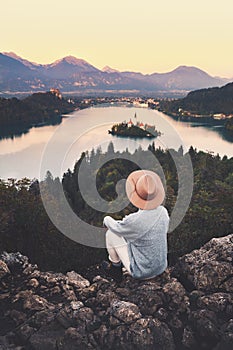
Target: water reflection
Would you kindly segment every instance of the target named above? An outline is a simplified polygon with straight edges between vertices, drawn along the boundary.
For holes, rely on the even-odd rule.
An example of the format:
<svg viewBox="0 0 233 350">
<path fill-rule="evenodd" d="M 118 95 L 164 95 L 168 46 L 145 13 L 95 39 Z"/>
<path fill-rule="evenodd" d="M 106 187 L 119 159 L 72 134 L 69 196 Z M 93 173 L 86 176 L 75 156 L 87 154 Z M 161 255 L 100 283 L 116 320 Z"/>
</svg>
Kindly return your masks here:
<svg viewBox="0 0 233 350">
<path fill-rule="evenodd" d="M 229 157 L 233 157 L 233 142 L 232 138 L 223 127 L 211 126 L 203 126 L 203 123 L 187 123 L 174 120 L 170 117 L 158 111 L 133 107 L 131 108 L 113 106 L 109 107 L 98 106 L 74 112 L 69 118 L 54 121 L 52 125 L 36 126 L 38 127 L 16 129 L 18 128 L 0 130 L 0 178 L 14 177 L 19 178 L 25 177 L 38 178 L 40 173 L 40 165 L 45 146 L 53 135 L 57 128 L 61 128 L 62 132 L 61 137 L 56 145 L 56 150 L 51 160 L 53 163 L 70 139 L 76 140 L 67 152 L 67 155 L 63 162 L 62 170 L 66 171 L 69 168 L 73 168 L 75 162 L 80 156 L 82 152 L 99 146 L 100 144 L 104 152 L 110 140 L 114 142 L 115 150 L 124 151 L 127 147 L 131 153 L 140 145 L 145 150 L 152 141 L 147 139 L 137 140 L 133 140 L 118 138 L 108 134 L 108 130 L 116 120 L 124 121 L 134 117 L 135 111 L 139 120 L 153 125 L 164 134 L 155 139 L 155 147 L 168 147 L 178 149 L 179 145 L 174 138 L 174 134 L 167 129 L 167 122 L 173 127 L 182 140 L 187 151 L 191 145 L 199 150 L 207 151 L 222 156 L 226 155 Z M 91 129 L 91 123 L 94 119 L 96 127 Z M 81 130 L 85 131 L 79 136 Z M 105 125 L 108 119 L 109 124 Z"/>
<path fill-rule="evenodd" d="M 15 138 L 19 138 L 28 133 L 33 127 L 35 128 L 39 128 L 43 126 L 55 125 L 59 125 L 62 121 L 62 117 L 60 116 L 56 116 L 52 118 L 51 117 L 50 121 L 42 123 L 40 123 L 36 125 L 31 125 L 27 126 L 19 124 L 15 124 L 10 126 L 5 126 L 1 127 L 0 132 L 0 140 L 9 139 L 14 140 Z"/>
<path fill-rule="evenodd" d="M 233 134 L 226 130 L 223 124 L 217 125 L 215 123 L 215 125 L 200 123 L 196 122 L 198 123 L 191 122 L 190 124 L 192 128 L 197 128 L 202 127 L 213 131 L 219 134 L 219 135 L 222 139 L 227 141 L 229 142 L 233 142 Z"/>
<path fill-rule="evenodd" d="M 1 127 L 0 132 L 0 140 L 10 139 L 13 140 L 16 138 L 18 138 L 28 133 L 31 127 L 27 128 L 23 127 L 19 125 L 15 125 L 10 128 L 11 127 Z"/>
<path fill-rule="evenodd" d="M 214 126 L 216 127 L 212 127 L 212 131 L 213 130 L 219 134 L 222 139 L 227 141 L 233 143 L 233 133 L 231 133 L 222 126 Z"/>
</svg>

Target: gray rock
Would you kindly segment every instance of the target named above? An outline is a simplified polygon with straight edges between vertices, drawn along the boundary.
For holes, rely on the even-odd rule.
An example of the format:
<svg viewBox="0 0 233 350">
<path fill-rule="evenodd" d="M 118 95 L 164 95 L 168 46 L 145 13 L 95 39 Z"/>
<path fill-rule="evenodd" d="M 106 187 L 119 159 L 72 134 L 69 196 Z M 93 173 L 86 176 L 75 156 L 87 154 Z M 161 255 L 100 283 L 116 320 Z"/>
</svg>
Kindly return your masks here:
<svg viewBox="0 0 233 350">
<path fill-rule="evenodd" d="M 201 308 L 206 308 L 216 313 L 223 313 L 227 316 L 229 316 L 229 317 L 233 315 L 233 294 L 218 292 L 220 293 L 213 293 L 213 294 L 200 297 L 198 301 L 198 306 Z"/>
<path fill-rule="evenodd" d="M 93 284 L 88 287 L 81 289 L 81 291 L 78 287 L 78 291 L 79 297 L 83 300 L 85 300 L 96 296 L 97 291 L 98 287 L 98 285 L 94 283 L 95 284 Z"/>
<path fill-rule="evenodd" d="M 55 319 L 57 314 L 59 311 L 59 305 L 56 310 L 54 308 L 54 311 L 50 309 L 46 309 L 41 311 L 39 311 L 33 314 L 28 321 L 28 324 L 34 328 L 39 329 L 43 327 L 45 327 L 52 324 L 52 323 Z"/>
<path fill-rule="evenodd" d="M 143 349 L 151 347 L 152 348 L 154 344 L 154 337 L 151 328 L 150 329 L 151 323 L 151 319 L 147 318 L 142 318 L 130 325 L 129 329 L 126 334 L 128 342 L 132 344 L 135 348 Z"/>
<path fill-rule="evenodd" d="M 152 350 L 156 349 L 163 350 L 184 349 L 197 350 L 231 350 L 233 341 L 232 258 L 232 235 L 212 240 L 199 250 L 194 251 L 181 258 L 175 267 L 168 268 L 165 273 L 153 279 L 145 281 L 136 280 L 128 275 L 124 275 L 120 287 L 103 277 L 99 276 L 100 270 L 96 267 L 96 276 L 91 284 L 86 278 L 73 271 L 65 275 L 60 273 L 40 272 L 36 265 L 31 265 L 26 257 L 18 253 L 5 253 L 1 255 L 0 266 L 1 286 L 0 299 L 0 321 L 1 325 L 0 348 L 5 350 L 12 349 L 24 350 L 27 343 L 27 349 L 40 350 L 50 350 L 54 349 L 65 350 L 82 349 L 109 350 Z"/>
<path fill-rule="evenodd" d="M 109 311 L 110 315 L 122 322 L 128 324 L 133 322 L 142 317 L 141 313 L 139 311 L 138 306 L 129 302 L 123 301 L 113 301 L 110 306 L 110 310 Z"/>
<path fill-rule="evenodd" d="M 39 285 L 39 283 L 37 279 L 35 278 L 31 278 L 33 279 L 30 279 L 27 285 L 30 287 L 37 288 Z"/>
<path fill-rule="evenodd" d="M 145 301 L 140 303 L 140 308 L 141 312 L 145 315 L 155 315 L 156 311 L 163 305 L 163 301 L 161 295 L 160 295 L 155 292 L 151 293 L 149 290 L 148 295 L 146 298 L 143 296 L 142 300 Z"/>
<path fill-rule="evenodd" d="M 64 298 L 68 301 L 75 301 L 77 300 L 76 295 L 74 291 L 73 287 L 68 284 L 61 284 L 61 288 L 63 296 L 63 300 Z"/>
<path fill-rule="evenodd" d="M 35 333 L 29 338 L 28 343 L 31 349 L 36 350 L 57 350 L 57 344 L 62 335 L 62 333 L 60 330 L 56 330 L 52 331 L 53 330 L 47 330 L 49 331 L 42 329 L 44 330 L 40 330 L 36 333 Z"/>
<path fill-rule="evenodd" d="M 72 301 L 71 304 L 72 311 L 73 310 L 78 310 L 83 307 L 84 307 L 84 305 L 81 301 L 77 301 L 76 303 L 76 301 Z"/>
<path fill-rule="evenodd" d="M 175 279 L 172 279 L 172 280 L 164 285 L 163 290 L 164 295 L 167 303 L 169 304 L 169 308 L 175 310 L 180 313 L 183 312 L 187 311 L 188 308 L 190 304 L 188 296 L 186 295 L 186 291 L 182 284 Z"/>
<path fill-rule="evenodd" d="M 12 303 L 22 303 L 23 309 L 24 310 L 37 311 L 49 308 L 49 304 L 46 299 L 43 298 L 38 295 L 32 293 L 34 292 L 27 290 L 26 291 L 22 291 L 15 296 L 12 301 L 14 302 Z"/>
<path fill-rule="evenodd" d="M 224 325 L 223 326 L 221 330 L 222 332 L 222 337 L 218 346 L 216 349 L 217 350 L 230 350 L 232 349 L 233 339 L 233 319 L 231 319 Z"/>
<path fill-rule="evenodd" d="M 208 344 L 213 348 L 218 342 L 220 338 L 220 332 L 219 328 L 217 324 L 217 318 L 215 314 L 211 311 L 207 310 L 203 309 L 205 310 L 198 310 L 191 313 L 189 319 L 195 334 L 198 335 L 199 342 L 204 348 L 205 344 Z"/>
<path fill-rule="evenodd" d="M 233 291 L 232 279 L 233 269 L 232 259 L 233 257 L 233 234 L 228 236 L 219 238 L 214 238 L 201 248 L 190 253 L 181 258 L 174 268 L 174 275 L 183 281 L 186 281 L 186 285 L 193 286 L 193 288 L 207 292 L 213 292 L 218 291 L 219 288 L 225 288 L 225 291 Z"/>
<path fill-rule="evenodd" d="M 56 321 L 64 328 L 66 329 L 72 327 L 76 327 L 81 326 L 85 328 L 88 324 L 92 322 L 94 318 L 94 314 L 92 310 L 92 309 L 89 308 L 84 306 L 74 310 L 71 306 L 64 306 L 66 307 L 60 309 L 56 317 Z"/>
<path fill-rule="evenodd" d="M 95 349 L 89 341 L 87 334 L 84 334 L 80 333 L 80 330 L 76 328 L 71 327 L 66 330 L 64 337 L 63 337 L 58 341 L 57 345 L 57 349 L 62 350 L 77 350 Z"/>
<path fill-rule="evenodd" d="M 6 263 L 2 260 L 0 260 L 0 279 L 1 279 L 7 275 L 8 274 L 10 274 L 10 271 Z"/>
<path fill-rule="evenodd" d="M 93 334 L 95 338 L 101 349 L 102 349 L 106 348 L 107 350 L 107 345 L 111 345 L 108 342 L 107 337 L 109 333 L 109 330 L 105 324 L 102 324 L 98 329 L 93 332 Z"/>
<path fill-rule="evenodd" d="M 153 333 L 154 341 L 154 349 L 168 350 L 172 350 L 176 348 L 175 347 L 173 336 L 171 331 L 167 325 L 167 324 L 156 319 L 155 319 L 151 322 L 153 322 L 153 326 L 151 328 Z"/>
<path fill-rule="evenodd" d="M 118 298 L 115 292 L 111 291 L 100 291 L 97 293 L 96 300 L 97 304 L 104 308 L 108 308 L 112 302 L 118 300 Z"/>
<path fill-rule="evenodd" d="M 77 288 L 81 289 L 90 286 L 90 282 L 86 279 L 84 278 L 80 275 L 73 271 L 69 272 L 68 271 L 66 275 L 67 277 L 67 281 L 68 283 L 73 285 Z"/>
<path fill-rule="evenodd" d="M 183 333 L 182 340 L 181 342 L 184 348 L 187 349 L 193 349 L 198 347 L 194 334 L 193 330 L 187 326 L 184 330 Z"/>
<path fill-rule="evenodd" d="M 22 342 L 26 342 L 32 335 L 33 334 L 36 332 L 36 329 L 32 327 L 27 324 L 23 324 L 21 327 L 17 328 L 16 333 L 21 340 Z"/>
<path fill-rule="evenodd" d="M 18 326 L 23 323 L 27 320 L 27 316 L 26 313 L 16 310 L 12 309 L 14 310 L 9 311 L 9 314 L 8 314 L 11 319 L 15 324 L 17 326 Z"/>
</svg>

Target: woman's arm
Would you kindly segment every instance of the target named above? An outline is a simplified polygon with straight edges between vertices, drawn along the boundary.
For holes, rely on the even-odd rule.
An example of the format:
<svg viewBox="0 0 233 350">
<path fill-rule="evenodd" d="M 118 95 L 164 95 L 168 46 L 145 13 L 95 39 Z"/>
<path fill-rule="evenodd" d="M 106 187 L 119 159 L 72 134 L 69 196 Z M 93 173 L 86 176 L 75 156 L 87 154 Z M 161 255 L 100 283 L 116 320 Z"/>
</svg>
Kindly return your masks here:
<svg viewBox="0 0 233 350">
<path fill-rule="evenodd" d="M 138 213 L 139 212 L 131 214 L 130 214 L 121 220 L 115 220 L 111 217 L 110 216 L 106 216 L 103 221 L 104 224 L 110 231 L 126 238 L 132 235 L 135 235 L 135 220 L 137 219 Z"/>
</svg>

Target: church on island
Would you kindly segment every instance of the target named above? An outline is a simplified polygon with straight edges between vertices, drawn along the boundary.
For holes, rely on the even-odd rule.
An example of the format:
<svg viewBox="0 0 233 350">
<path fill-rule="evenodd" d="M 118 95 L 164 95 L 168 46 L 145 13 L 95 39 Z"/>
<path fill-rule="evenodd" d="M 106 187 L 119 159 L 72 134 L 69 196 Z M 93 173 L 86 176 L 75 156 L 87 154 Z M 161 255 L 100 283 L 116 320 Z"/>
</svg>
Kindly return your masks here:
<svg viewBox="0 0 233 350">
<path fill-rule="evenodd" d="M 133 122 L 131 118 L 128 122 L 125 121 L 119 124 L 114 124 L 111 129 L 112 130 L 108 130 L 109 133 L 113 135 L 124 137 L 139 138 L 154 138 L 161 135 L 162 134 L 158 131 L 157 131 L 154 125 L 145 124 L 142 122 L 137 120 L 137 116 L 135 112 L 134 118 L 135 122 Z"/>
</svg>

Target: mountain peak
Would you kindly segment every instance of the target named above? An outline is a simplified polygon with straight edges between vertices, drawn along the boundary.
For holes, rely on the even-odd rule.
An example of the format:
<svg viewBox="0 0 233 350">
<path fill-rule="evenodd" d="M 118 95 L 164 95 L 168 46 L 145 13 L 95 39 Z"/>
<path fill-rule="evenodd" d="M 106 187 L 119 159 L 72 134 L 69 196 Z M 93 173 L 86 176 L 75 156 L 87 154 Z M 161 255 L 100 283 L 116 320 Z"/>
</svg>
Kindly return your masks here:
<svg viewBox="0 0 233 350">
<path fill-rule="evenodd" d="M 186 73 L 193 72 L 197 72 L 208 75 L 208 73 L 207 73 L 199 68 L 198 68 L 194 66 L 191 66 L 181 65 L 179 66 L 172 71 L 173 72 L 182 72 Z"/>
<path fill-rule="evenodd" d="M 64 57 L 46 66 L 48 67 L 47 68 L 57 69 L 55 68 L 64 69 L 68 69 L 69 66 L 72 70 L 77 70 L 85 72 L 94 72 L 98 71 L 98 69 L 86 61 L 82 59 L 77 58 L 74 56 L 71 55 Z"/>
<path fill-rule="evenodd" d="M 4 55 L 14 59 L 22 63 L 26 66 L 30 68 L 32 68 L 36 66 L 37 67 L 41 66 L 40 64 L 33 62 L 31 62 L 14 53 L 15 52 L 3 52 Z"/>
<path fill-rule="evenodd" d="M 178 70 L 186 70 L 191 68 L 195 68 L 192 66 L 181 65 L 176 68 Z"/>
<path fill-rule="evenodd" d="M 103 72 L 112 73 L 118 73 L 119 71 L 108 66 L 105 66 L 102 70 Z"/>
<path fill-rule="evenodd" d="M 88 64 L 85 60 L 74 57 L 76 56 L 68 55 L 70 56 L 66 56 L 53 62 L 54 63 L 49 64 L 50 67 L 55 66 L 62 63 L 67 63 L 73 65 Z"/>
<path fill-rule="evenodd" d="M 89 63 L 83 59 L 76 58 L 75 56 L 70 55 L 65 57 L 62 60 L 70 64 L 76 65 L 85 64 L 89 65 Z"/>
<path fill-rule="evenodd" d="M 9 57 L 17 59 L 21 59 L 23 58 L 13 52 L 4 52 L 1 54 L 3 54 Z"/>
</svg>

